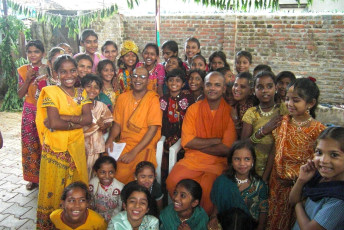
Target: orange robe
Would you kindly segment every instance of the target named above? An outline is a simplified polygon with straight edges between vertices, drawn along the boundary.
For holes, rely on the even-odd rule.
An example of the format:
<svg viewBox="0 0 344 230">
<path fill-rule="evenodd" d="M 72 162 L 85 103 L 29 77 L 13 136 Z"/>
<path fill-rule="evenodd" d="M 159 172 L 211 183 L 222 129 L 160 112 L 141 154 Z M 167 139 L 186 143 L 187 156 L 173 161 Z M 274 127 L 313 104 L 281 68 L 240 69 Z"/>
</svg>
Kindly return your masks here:
<svg viewBox="0 0 344 230">
<path fill-rule="evenodd" d="M 158 131 L 151 141 L 142 151 L 138 153 L 133 161 L 128 164 L 120 162 L 117 162 L 117 170 L 115 174 L 116 179 L 125 184 L 134 180 L 134 173 L 137 164 L 142 161 L 150 161 L 157 167 L 156 156 L 156 145 L 161 136 L 162 114 L 159 101 L 159 95 L 152 91 L 148 91 L 144 97 L 139 102 L 134 98 L 132 90 L 121 94 L 118 98 L 114 112 L 114 121 L 121 126 L 121 133 L 119 142 L 126 144 L 121 156 L 132 150 L 142 139 L 148 130 L 149 126 L 159 126 Z"/>
<path fill-rule="evenodd" d="M 172 195 L 176 185 L 181 179 L 192 179 L 198 182 L 202 188 L 202 196 L 201 205 L 210 216 L 213 208 L 213 205 L 210 199 L 210 193 L 215 180 L 227 167 L 227 158 L 225 157 L 214 156 L 194 149 L 185 148 L 185 145 L 195 138 L 221 138 L 223 144 L 230 147 L 237 138 L 234 124 L 230 115 L 231 107 L 222 98 L 219 108 L 212 113 L 209 106 L 207 99 L 205 99 L 190 106 L 187 111 L 183 122 L 182 131 L 182 145 L 185 149 L 185 157 L 174 166 L 166 182 L 170 197 Z"/>
<path fill-rule="evenodd" d="M 325 129 L 325 126 L 318 121 L 314 120 L 310 123 L 309 127 L 302 127 L 299 131 L 296 126 L 291 123 L 289 115 L 285 115 L 280 126 L 273 131 L 273 136 L 275 141 L 276 151 L 272 172 L 271 173 L 269 187 L 270 187 L 268 223 L 267 229 L 275 230 L 290 229 L 293 223 L 293 208 L 288 205 L 289 194 L 299 174 L 300 167 L 307 162 L 307 160 L 313 158 L 315 142 L 320 133 Z"/>
</svg>

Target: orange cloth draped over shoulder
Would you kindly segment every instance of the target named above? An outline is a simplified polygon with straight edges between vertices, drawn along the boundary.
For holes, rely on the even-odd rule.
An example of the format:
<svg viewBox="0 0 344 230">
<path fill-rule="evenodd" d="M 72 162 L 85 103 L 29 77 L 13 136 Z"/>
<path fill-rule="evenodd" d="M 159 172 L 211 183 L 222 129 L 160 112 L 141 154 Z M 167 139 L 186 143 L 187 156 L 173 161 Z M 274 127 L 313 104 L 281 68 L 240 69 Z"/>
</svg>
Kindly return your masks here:
<svg viewBox="0 0 344 230">
<path fill-rule="evenodd" d="M 230 147 L 237 138 L 234 124 L 230 116 L 231 108 L 222 98 L 219 107 L 216 111 L 211 111 L 207 99 L 205 99 L 190 106 L 187 111 L 183 122 L 182 131 L 182 145 L 185 149 L 185 157 L 174 166 L 166 182 L 169 193 L 172 196 L 175 187 L 178 182 L 183 179 L 192 179 L 200 183 L 203 191 L 202 196 L 201 205 L 210 216 L 213 206 L 210 197 L 211 188 L 216 178 L 223 173 L 224 170 L 227 169 L 227 158 L 225 157 L 214 156 L 194 149 L 185 148 L 185 145 L 195 138 L 221 138 L 223 144 Z"/>
<path fill-rule="evenodd" d="M 158 131 L 151 141 L 142 151 L 138 153 L 133 161 L 128 164 L 121 162 L 117 162 L 117 170 L 115 174 L 116 179 L 125 184 L 134 180 L 134 173 L 137 164 L 142 161 L 147 161 L 152 162 L 157 167 L 156 156 L 156 145 L 161 136 L 162 114 L 159 101 L 159 95 L 153 91 L 148 91 L 143 98 L 139 101 L 136 100 L 133 95 L 133 91 L 129 91 L 121 94 L 118 98 L 114 112 L 114 121 L 121 126 L 121 133 L 119 142 L 127 144 L 120 156 L 126 154 L 130 151 L 140 142 L 148 130 L 149 126 L 159 126 Z"/>
<path fill-rule="evenodd" d="M 32 80 L 30 84 L 27 92 L 25 98 L 25 102 L 32 104 L 35 106 L 36 106 L 37 101 L 35 98 L 36 91 L 37 89 L 37 85 L 31 83 L 35 80 Z M 26 75 L 28 70 L 29 65 L 24 65 L 17 69 L 19 76 L 19 89 L 23 83 L 24 83 L 26 79 Z M 21 78 L 23 79 L 20 79 Z"/>
</svg>

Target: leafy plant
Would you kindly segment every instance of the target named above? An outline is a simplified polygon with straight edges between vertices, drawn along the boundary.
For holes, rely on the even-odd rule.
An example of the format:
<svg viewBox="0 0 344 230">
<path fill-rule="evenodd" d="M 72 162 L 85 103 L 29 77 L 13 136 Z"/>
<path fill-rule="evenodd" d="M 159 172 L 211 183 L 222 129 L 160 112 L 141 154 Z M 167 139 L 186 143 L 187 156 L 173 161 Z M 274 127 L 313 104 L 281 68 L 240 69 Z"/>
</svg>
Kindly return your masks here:
<svg viewBox="0 0 344 230">
<path fill-rule="evenodd" d="M 17 79 L 18 81 L 17 72 L 17 67 L 23 64 L 26 60 L 22 58 L 15 61 L 15 56 L 18 55 L 18 47 L 17 43 L 19 34 L 25 31 L 25 27 L 22 21 L 18 19 L 14 16 L 8 16 L 0 18 L 0 34 L 3 34 L 3 39 L 0 45 L 0 78 L 5 78 L 5 84 L 9 87 L 5 95 L 3 103 L 0 109 L 0 111 L 18 111 L 22 110 L 23 100 L 18 97 L 17 92 Z"/>
</svg>

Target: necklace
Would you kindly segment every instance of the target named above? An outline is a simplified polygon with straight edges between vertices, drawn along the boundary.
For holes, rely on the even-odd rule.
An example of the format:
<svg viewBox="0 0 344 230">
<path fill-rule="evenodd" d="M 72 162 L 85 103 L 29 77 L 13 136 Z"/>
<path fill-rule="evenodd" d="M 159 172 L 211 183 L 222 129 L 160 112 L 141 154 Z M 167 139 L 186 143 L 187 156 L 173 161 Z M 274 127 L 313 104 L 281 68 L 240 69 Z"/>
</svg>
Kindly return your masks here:
<svg viewBox="0 0 344 230">
<path fill-rule="evenodd" d="M 311 122 L 313 118 L 310 116 L 307 120 L 299 122 L 297 121 L 292 117 L 292 121 L 297 127 L 297 131 L 299 132 L 301 131 L 301 127 L 306 125 L 310 122 Z"/>
<path fill-rule="evenodd" d="M 62 86 L 59 86 L 59 88 L 63 90 L 66 94 L 72 98 L 73 98 L 75 97 L 71 96 L 65 89 L 64 90 Z M 73 90 L 74 92 L 74 89 Z"/>
<path fill-rule="evenodd" d="M 238 185 L 240 185 L 248 182 L 248 178 L 247 178 L 243 180 L 238 179 L 235 175 L 235 179 L 236 179 Z"/>
<path fill-rule="evenodd" d="M 202 94 L 197 97 L 195 102 L 199 102 L 197 101 L 204 95 Z"/>
<path fill-rule="evenodd" d="M 262 116 L 267 117 L 272 115 L 273 113 L 273 112 L 275 105 L 271 107 L 273 108 L 268 112 L 264 112 L 259 104 L 258 107 Z"/>
<path fill-rule="evenodd" d="M 183 223 L 189 219 L 190 218 L 187 218 L 183 219 L 179 217 L 180 221 Z"/>
</svg>

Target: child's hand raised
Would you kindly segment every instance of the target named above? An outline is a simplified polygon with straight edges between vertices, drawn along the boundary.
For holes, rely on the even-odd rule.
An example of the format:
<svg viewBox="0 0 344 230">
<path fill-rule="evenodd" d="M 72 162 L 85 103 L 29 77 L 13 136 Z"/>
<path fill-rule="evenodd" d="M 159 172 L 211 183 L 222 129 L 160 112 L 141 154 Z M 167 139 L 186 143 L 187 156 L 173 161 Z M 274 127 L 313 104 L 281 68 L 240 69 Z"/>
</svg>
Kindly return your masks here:
<svg viewBox="0 0 344 230">
<path fill-rule="evenodd" d="M 264 135 L 270 134 L 273 130 L 280 126 L 283 116 L 282 115 L 278 115 L 270 119 L 270 121 L 266 123 L 263 127 L 264 133 Z"/>
<path fill-rule="evenodd" d="M 313 177 L 316 171 L 317 170 L 313 161 L 312 160 L 308 160 L 307 163 L 301 166 L 300 169 L 298 180 L 301 182 L 306 183 Z"/>
</svg>

